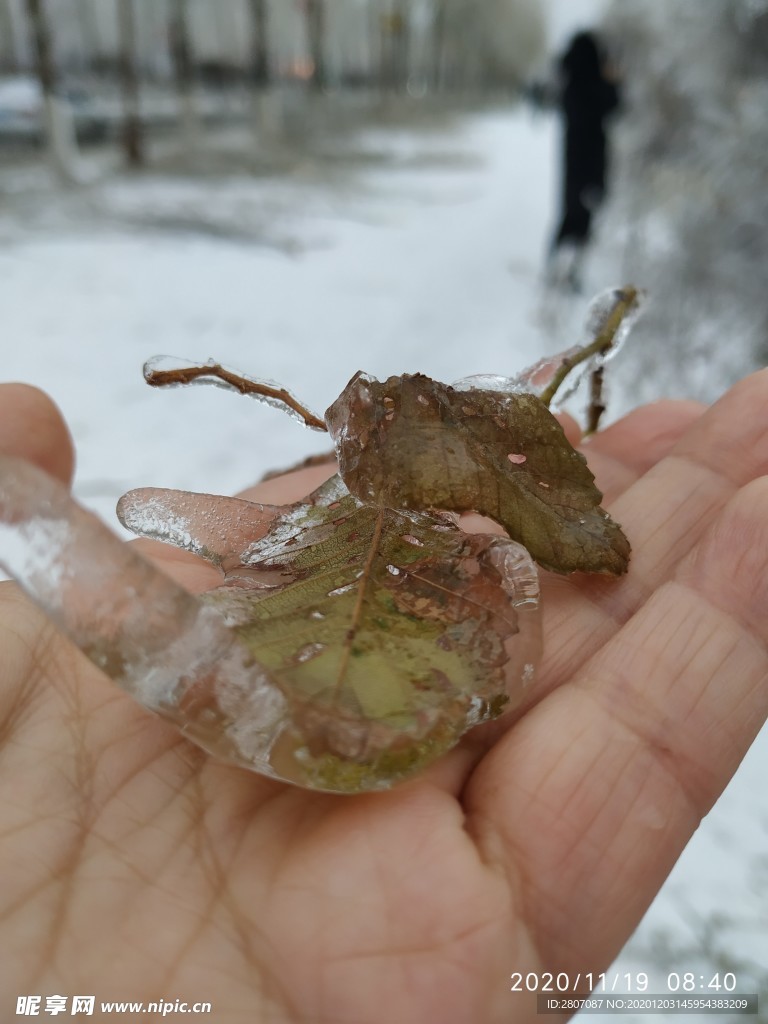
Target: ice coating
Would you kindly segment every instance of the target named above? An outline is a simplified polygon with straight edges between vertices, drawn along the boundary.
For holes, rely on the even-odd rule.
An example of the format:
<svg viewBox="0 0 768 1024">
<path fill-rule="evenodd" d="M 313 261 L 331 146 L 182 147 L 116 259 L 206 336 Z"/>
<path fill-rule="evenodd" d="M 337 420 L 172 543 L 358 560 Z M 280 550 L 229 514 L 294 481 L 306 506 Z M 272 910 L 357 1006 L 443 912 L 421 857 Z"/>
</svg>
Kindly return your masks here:
<svg viewBox="0 0 768 1024">
<path fill-rule="evenodd" d="M 312 786 L 349 792 L 381 788 L 420 769 L 454 745 L 465 731 L 518 702 L 541 650 L 537 570 L 526 549 L 504 538 L 464 534 L 440 517 L 364 505 L 343 491 L 336 477 L 303 502 L 288 507 L 268 535 L 247 550 L 247 565 L 227 574 L 227 584 L 208 595 L 280 681 L 292 704 L 294 721 L 308 740 L 291 754 L 304 765 Z"/>
<path fill-rule="evenodd" d="M 136 535 L 165 542 L 192 552 L 208 560 L 225 570 L 239 563 L 244 552 L 250 544 L 264 536 L 279 510 L 274 506 L 260 504 L 236 498 L 158 488 L 143 488 L 128 492 L 118 501 L 117 514 L 122 524 Z"/>
<path fill-rule="evenodd" d="M 225 570 L 225 584 L 198 598 L 190 595 L 112 534 L 96 517 L 79 507 L 60 484 L 25 462 L 0 457 L 0 563 L 86 655 L 142 705 L 172 721 L 185 736 L 216 756 L 257 772 L 310 788 L 344 793 L 383 789 L 413 774 L 454 745 L 465 731 L 518 702 L 541 647 L 537 568 L 524 548 L 504 538 L 462 534 L 442 517 L 378 510 L 359 504 L 335 477 L 306 500 L 280 510 L 239 500 L 147 489 L 129 494 L 121 504 L 123 520 L 146 534 L 200 553 Z M 365 531 L 375 521 L 381 524 L 382 552 L 367 542 Z M 467 661 L 463 650 L 473 645 L 483 657 Z M 280 647 L 281 629 L 289 637 L 286 651 Z M 364 609 L 357 620 L 349 610 Z"/>
<path fill-rule="evenodd" d="M 589 305 L 584 328 L 585 344 L 587 344 L 604 330 L 617 305 L 624 300 L 626 290 L 619 288 L 609 288 L 598 294 Z M 638 290 L 635 300 L 616 327 L 611 345 L 597 357 L 597 362 L 589 367 L 594 370 L 595 365 L 602 365 L 615 357 L 622 347 L 643 311 L 647 297 L 644 292 Z"/>
<path fill-rule="evenodd" d="M 583 457 L 575 451 L 543 399 L 524 391 L 516 394 L 478 389 L 463 392 L 419 373 L 394 376 L 381 382 L 355 374 L 325 414 L 330 436 L 335 442 L 340 476 L 357 501 L 380 508 L 419 511 L 445 509 L 460 513 L 473 511 L 496 521 L 544 567 L 560 573 L 596 572 L 619 575 L 627 570 L 630 548 L 626 537 L 600 506 L 602 496 Z M 554 383 L 562 378 L 562 368 Z"/>
<path fill-rule="evenodd" d="M 153 386 L 174 387 L 194 385 L 210 385 L 253 398 L 262 403 L 281 410 L 311 429 L 325 430 L 322 420 L 301 404 L 291 392 L 272 381 L 252 377 L 227 369 L 211 359 L 202 365 L 165 355 L 157 355 L 146 361 L 143 369 L 145 381 Z"/>
<path fill-rule="evenodd" d="M 541 397 L 546 396 L 557 376 L 566 368 L 569 375 L 567 386 L 557 390 L 557 400 L 552 402 L 553 408 L 558 407 L 572 395 L 586 375 L 602 366 L 616 355 L 622 347 L 642 312 L 646 295 L 634 289 L 612 287 L 598 294 L 591 302 L 586 317 L 582 342 L 556 355 L 543 358 L 513 377 L 507 377 L 485 374 L 469 376 L 454 383 L 452 387 L 458 391 L 485 390 L 511 394 L 529 393 Z M 619 310 L 621 314 L 614 326 L 610 323 Z M 596 343 L 603 336 L 606 343 L 598 347 Z"/>
<path fill-rule="evenodd" d="M 533 394 L 539 397 L 551 383 L 554 376 L 561 366 L 564 360 L 571 358 L 581 351 L 580 346 L 575 346 L 554 356 L 545 357 L 515 377 L 506 377 L 486 374 L 472 375 L 451 384 L 453 388 L 460 391 L 483 390 L 509 394 Z"/>
<path fill-rule="evenodd" d="M 217 611 L 185 591 L 113 535 L 99 519 L 76 504 L 62 485 L 26 462 L 0 455 L 0 565 L 18 581 L 55 624 L 99 667 L 142 705 L 174 721 L 182 731 L 208 750 L 267 774 L 275 774 L 270 764 L 271 749 L 284 721 L 284 697 L 264 673 L 254 672 L 253 659 Z M 249 728 L 243 728 L 243 708 L 251 709 Z"/>
</svg>

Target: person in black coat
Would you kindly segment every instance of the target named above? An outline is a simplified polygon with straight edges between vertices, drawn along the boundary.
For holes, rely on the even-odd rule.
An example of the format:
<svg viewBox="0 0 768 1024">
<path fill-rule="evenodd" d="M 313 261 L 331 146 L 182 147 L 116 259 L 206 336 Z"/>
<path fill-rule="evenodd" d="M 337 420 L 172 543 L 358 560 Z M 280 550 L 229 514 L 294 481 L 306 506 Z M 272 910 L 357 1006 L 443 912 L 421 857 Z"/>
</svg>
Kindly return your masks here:
<svg viewBox="0 0 768 1024">
<path fill-rule="evenodd" d="M 619 91 L 616 83 L 608 73 L 606 61 L 598 40 L 592 32 L 584 31 L 576 34 L 560 60 L 561 85 L 560 104 L 564 122 L 562 204 L 561 218 L 552 245 L 550 265 L 552 276 L 561 284 L 563 280 L 578 289 L 578 271 L 586 244 L 590 239 L 593 213 L 605 196 L 607 165 L 606 120 L 619 104 Z"/>
</svg>

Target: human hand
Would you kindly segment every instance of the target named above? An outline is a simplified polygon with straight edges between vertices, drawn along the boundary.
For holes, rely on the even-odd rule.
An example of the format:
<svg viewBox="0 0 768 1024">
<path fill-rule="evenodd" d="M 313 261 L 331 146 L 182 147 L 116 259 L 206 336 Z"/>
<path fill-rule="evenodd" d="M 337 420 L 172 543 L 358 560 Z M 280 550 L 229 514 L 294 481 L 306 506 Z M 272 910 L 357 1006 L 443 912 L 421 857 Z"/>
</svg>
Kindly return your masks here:
<svg viewBox="0 0 768 1024">
<path fill-rule="evenodd" d="M 591 439 L 585 449 L 611 512 L 634 544 L 630 572 L 622 579 L 543 577 L 545 656 L 531 698 L 498 728 L 478 729 L 423 776 L 388 792 L 341 797 L 302 790 L 215 762 L 114 687 L 9 583 L 0 584 L 0 878 L 3 1006 L 24 993 L 92 993 L 99 1000 L 208 1000 L 213 1020 L 346 1024 L 503 1022 L 535 1019 L 535 998 L 508 991 L 512 972 L 600 972 L 610 963 L 632 931 L 701 819 L 729 780 L 768 712 L 768 571 L 768 371 L 745 380 L 707 412 L 690 403 L 661 403 L 641 409 Z M 71 474 L 71 447 L 62 421 L 41 393 L 10 384 L 0 389 L 0 449 L 26 457 L 66 481 Z M 161 567 L 194 591 L 216 583 L 216 574 L 183 551 L 135 541 Z M 306 494 L 324 470 L 258 487 L 247 496 L 274 502 Z"/>
</svg>

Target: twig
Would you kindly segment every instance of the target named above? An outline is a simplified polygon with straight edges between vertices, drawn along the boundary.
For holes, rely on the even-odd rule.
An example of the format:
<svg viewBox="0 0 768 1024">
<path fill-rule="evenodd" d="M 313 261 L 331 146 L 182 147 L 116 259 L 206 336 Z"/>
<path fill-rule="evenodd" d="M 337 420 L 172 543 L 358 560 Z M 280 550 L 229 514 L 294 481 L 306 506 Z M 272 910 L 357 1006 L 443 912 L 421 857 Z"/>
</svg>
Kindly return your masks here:
<svg viewBox="0 0 768 1024">
<path fill-rule="evenodd" d="M 604 366 L 600 366 L 591 373 L 590 384 L 590 400 L 587 412 L 587 421 L 583 436 L 589 436 L 598 430 L 600 420 L 606 408 L 603 399 Z"/>
<path fill-rule="evenodd" d="M 244 395 L 252 395 L 283 406 L 295 413 L 304 421 L 305 425 L 313 429 L 327 431 L 326 423 L 315 415 L 304 406 L 287 390 L 256 381 L 230 371 L 215 362 L 204 365 L 184 367 L 168 370 L 155 370 L 147 363 L 144 368 L 144 376 L 147 383 L 152 386 L 157 387 L 191 384 L 198 380 L 205 382 L 208 377 L 213 384 L 217 379 Z"/>
<path fill-rule="evenodd" d="M 548 386 L 540 395 L 541 401 L 548 407 L 568 375 L 574 368 L 594 356 L 606 354 L 613 346 L 616 334 L 626 316 L 634 311 L 638 304 L 639 298 L 637 289 L 632 286 L 628 286 L 616 292 L 616 303 L 593 341 L 579 350 L 573 355 L 563 360 Z"/>
</svg>

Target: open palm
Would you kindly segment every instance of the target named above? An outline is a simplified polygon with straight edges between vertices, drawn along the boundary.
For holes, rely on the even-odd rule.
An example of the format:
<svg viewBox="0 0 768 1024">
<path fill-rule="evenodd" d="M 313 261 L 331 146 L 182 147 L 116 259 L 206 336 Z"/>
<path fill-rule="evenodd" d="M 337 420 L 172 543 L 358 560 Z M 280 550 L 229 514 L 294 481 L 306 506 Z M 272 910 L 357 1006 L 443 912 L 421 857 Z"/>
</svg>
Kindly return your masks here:
<svg viewBox="0 0 768 1024">
<path fill-rule="evenodd" d="M 11 583 L 0 584 L 0 939 L 4 1016 L 11 1015 L 18 994 L 95 994 L 99 1000 L 209 1001 L 215 1022 L 327 1022 L 331 1024 L 485 1024 L 536 1019 L 534 996 L 509 992 L 513 972 L 597 973 L 608 965 L 634 928 L 692 833 L 737 766 L 768 712 L 768 372 L 744 380 L 707 412 L 689 402 L 648 405 L 592 439 L 584 449 L 610 509 L 634 545 L 630 573 L 621 580 L 547 577 L 544 582 L 545 656 L 533 694 L 502 730 L 477 730 L 426 775 L 386 793 L 341 797 L 308 792 L 217 763 L 179 737 L 174 728 L 136 706 L 57 633 Z M 67 431 L 50 402 L 33 389 L 8 384 L 0 390 L 0 450 L 27 457 L 64 480 L 72 474 Z M 183 552 L 143 543 L 156 562 L 193 590 L 213 584 L 209 569 Z M 264 500 L 291 500 L 317 481 L 308 475 L 254 490 Z"/>
</svg>

